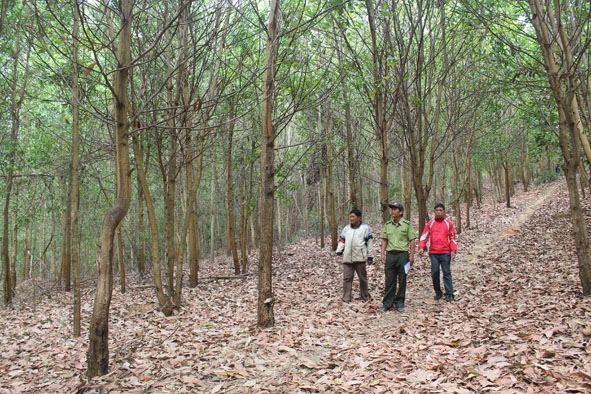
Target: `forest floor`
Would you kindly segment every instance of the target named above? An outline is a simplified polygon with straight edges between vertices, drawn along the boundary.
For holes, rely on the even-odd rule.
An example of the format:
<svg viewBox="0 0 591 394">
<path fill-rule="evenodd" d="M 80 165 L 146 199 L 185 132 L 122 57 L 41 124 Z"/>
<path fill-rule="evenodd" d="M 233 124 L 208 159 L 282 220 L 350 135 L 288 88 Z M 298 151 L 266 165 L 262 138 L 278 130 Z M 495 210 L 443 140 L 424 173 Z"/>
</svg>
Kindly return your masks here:
<svg viewBox="0 0 591 394">
<path fill-rule="evenodd" d="M 164 317 L 158 310 L 152 288 L 130 281 L 125 295 L 115 286 L 110 317 L 110 374 L 89 381 L 85 378 L 88 325 L 95 291 L 90 285 L 83 293 L 83 336 L 76 339 L 71 334 L 72 299 L 69 293 L 44 291 L 32 284 L 11 308 L 0 308 L 0 393 L 485 393 L 591 393 L 591 297 L 582 297 L 568 208 L 568 197 L 563 179 L 516 193 L 511 201 L 513 208 L 506 208 L 504 203 L 487 202 L 472 211 L 471 226 L 458 236 L 459 253 L 452 267 L 456 297 L 454 302 L 434 301 L 428 256 L 419 258 L 409 273 L 406 312 L 377 313 L 384 284 L 383 263 L 379 260 L 367 268 L 373 301 L 343 304 L 340 259 L 327 247 L 320 249 L 318 240 L 306 240 L 284 247 L 274 260 L 275 327 L 261 330 L 256 327 L 257 278 L 254 272 L 243 279 L 216 280 L 212 277 L 232 274 L 228 264 L 203 265 L 199 287 L 183 290 L 184 307 L 173 317 Z M 591 219 L 590 199 L 585 200 L 585 214 Z M 358 295 L 356 278 L 354 292 Z"/>
</svg>

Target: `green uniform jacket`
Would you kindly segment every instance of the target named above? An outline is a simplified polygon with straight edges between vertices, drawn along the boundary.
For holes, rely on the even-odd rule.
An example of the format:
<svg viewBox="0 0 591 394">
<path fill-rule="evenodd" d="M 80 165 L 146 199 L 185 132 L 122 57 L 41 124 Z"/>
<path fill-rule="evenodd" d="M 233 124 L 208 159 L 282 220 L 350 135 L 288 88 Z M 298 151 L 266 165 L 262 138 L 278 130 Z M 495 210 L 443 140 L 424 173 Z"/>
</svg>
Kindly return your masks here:
<svg viewBox="0 0 591 394">
<path fill-rule="evenodd" d="M 408 251 L 410 242 L 418 237 L 413 227 L 411 222 L 406 219 L 402 218 L 397 224 L 391 220 L 385 223 L 380 236 L 381 239 L 386 239 L 387 241 L 386 251 Z"/>
</svg>

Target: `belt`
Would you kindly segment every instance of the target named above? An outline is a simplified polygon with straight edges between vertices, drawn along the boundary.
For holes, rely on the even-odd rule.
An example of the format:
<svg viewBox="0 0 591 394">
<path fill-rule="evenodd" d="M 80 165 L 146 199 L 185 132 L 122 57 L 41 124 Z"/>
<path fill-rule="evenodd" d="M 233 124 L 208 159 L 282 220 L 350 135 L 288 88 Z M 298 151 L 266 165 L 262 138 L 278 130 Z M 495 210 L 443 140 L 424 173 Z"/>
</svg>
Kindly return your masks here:
<svg viewBox="0 0 591 394">
<path fill-rule="evenodd" d="M 393 250 L 395 251 L 388 251 L 386 252 L 392 254 L 403 253 L 407 253 L 408 251 L 409 250 L 401 251 Z"/>
</svg>

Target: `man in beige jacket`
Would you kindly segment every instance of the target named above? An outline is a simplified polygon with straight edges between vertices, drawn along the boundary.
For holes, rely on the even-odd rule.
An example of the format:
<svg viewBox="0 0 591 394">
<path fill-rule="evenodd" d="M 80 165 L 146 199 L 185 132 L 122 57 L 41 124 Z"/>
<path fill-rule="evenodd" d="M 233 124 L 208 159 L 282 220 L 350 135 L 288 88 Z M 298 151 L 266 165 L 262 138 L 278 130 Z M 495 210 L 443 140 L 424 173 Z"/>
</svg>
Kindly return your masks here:
<svg viewBox="0 0 591 394">
<path fill-rule="evenodd" d="M 350 211 L 349 216 L 350 224 L 344 227 L 339 237 L 339 241 L 336 254 L 342 256 L 343 268 L 343 294 L 342 301 L 346 303 L 350 303 L 352 299 L 352 285 L 354 276 L 356 271 L 359 278 L 360 288 L 360 296 L 362 300 L 366 301 L 370 299 L 367 276 L 366 263 L 371 264 L 373 261 L 373 237 L 372 230 L 370 226 L 362 222 L 362 214 L 360 210 L 355 208 Z"/>
</svg>

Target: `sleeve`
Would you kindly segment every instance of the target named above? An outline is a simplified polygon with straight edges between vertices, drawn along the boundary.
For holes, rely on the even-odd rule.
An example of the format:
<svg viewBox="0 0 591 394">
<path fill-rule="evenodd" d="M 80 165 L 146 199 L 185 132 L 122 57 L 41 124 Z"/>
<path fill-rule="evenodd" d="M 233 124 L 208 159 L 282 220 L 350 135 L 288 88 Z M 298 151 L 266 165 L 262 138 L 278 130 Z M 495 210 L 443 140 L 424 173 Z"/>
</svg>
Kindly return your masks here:
<svg viewBox="0 0 591 394">
<path fill-rule="evenodd" d="M 430 237 L 430 221 L 428 221 L 425 226 L 420 238 L 418 248 L 420 249 L 424 249 Z"/>
<path fill-rule="evenodd" d="M 367 229 L 368 227 L 368 231 L 365 239 L 368 252 L 368 257 L 369 257 L 373 258 L 374 254 L 373 235 L 372 231 L 370 226 L 368 224 Z"/>
<path fill-rule="evenodd" d="M 346 227 L 345 227 L 339 236 L 338 244 L 337 246 L 336 253 L 342 253 L 345 247 L 345 233 Z"/>
<path fill-rule="evenodd" d="M 458 245 L 457 247 L 456 238 L 456 233 L 455 228 L 452 222 L 450 220 L 449 225 L 450 223 L 449 232 L 449 239 L 451 251 L 453 253 L 457 253 Z"/>
<path fill-rule="evenodd" d="M 387 225 L 388 223 L 387 221 L 383 228 L 380 234 L 380 239 L 388 239 Z"/>
</svg>

